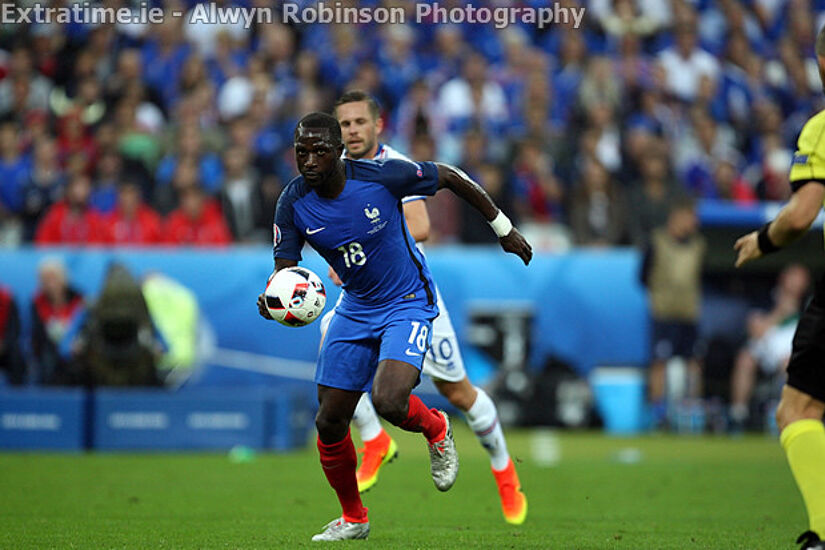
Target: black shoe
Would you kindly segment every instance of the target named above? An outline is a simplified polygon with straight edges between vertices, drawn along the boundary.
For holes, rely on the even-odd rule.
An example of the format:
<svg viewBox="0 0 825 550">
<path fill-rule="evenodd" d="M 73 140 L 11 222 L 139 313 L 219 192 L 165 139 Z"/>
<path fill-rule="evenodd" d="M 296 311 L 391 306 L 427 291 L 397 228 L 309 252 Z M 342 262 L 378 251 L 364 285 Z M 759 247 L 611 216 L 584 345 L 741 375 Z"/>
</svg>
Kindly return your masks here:
<svg viewBox="0 0 825 550">
<path fill-rule="evenodd" d="M 825 542 L 821 541 L 818 535 L 814 532 L 809 530 L 799 536 L 796 541 L 797 544 L 802 544 L 801 550 L 825 550 Z"/>
</svg>

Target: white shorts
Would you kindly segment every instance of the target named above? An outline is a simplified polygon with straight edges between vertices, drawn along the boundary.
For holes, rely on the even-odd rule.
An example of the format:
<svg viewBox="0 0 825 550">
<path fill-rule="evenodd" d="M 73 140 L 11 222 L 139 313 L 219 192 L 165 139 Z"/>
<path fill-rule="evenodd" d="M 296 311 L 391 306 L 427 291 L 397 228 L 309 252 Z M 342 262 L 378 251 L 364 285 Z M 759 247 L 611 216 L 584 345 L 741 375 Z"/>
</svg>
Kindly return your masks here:
<svg viewBox="0 0 825 550">
<path fill-rule="evenodd" d="M 466 375 L 463 361 L 458 344 L 457 338 L 448 311 L 444 305 L 439 289 L 436 284 L 437 303 L 440 313 L 433 322 L 432 346 L 426 354 L 422 369 L 423 373 L 434 379 L 450 382 L 457 382 L 462 380 Z M 335 312 L 335 307 L 323 316 L 320 322 L 320 330 L 323 338 Z"/>
</svg>

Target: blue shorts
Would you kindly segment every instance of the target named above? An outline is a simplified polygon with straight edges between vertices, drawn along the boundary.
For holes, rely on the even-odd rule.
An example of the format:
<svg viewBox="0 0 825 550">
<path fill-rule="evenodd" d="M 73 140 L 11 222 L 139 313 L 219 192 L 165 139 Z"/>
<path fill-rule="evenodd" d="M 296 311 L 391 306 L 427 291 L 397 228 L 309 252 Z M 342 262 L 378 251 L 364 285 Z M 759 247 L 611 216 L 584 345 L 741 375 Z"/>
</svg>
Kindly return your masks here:
<svg viewBox="0 0 825 550">
<path fill-rule="evenodd" d="M 426 354 L 431 344 L 432 321 L 426 311 L 406 310 L 396 318 L 379 324 L 353 318 L 337 312 L 333 317 L 326 334 L 316 370 L 315 380 L 317 384 L 340 389 L 366 392 L 370 391 L 374 374 L 380 361 L 387 359 L 397 360 L 410 364 L 420 371 Z"/>
</svg>

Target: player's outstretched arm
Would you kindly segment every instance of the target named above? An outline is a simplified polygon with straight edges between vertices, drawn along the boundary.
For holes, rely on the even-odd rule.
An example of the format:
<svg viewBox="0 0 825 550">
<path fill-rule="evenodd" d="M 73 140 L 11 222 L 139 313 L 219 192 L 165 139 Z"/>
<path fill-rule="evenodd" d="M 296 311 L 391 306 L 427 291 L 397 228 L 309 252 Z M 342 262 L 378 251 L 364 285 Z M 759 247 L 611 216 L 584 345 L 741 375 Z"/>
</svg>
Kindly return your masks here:
<svg viewBox="0 0 825 550">
<path fill-rule="evenodd" d="M 269 279 L 280 270 L 289 267 L 297 266 L 298 262 L 294 260 L 281 258 L 276 258 L 275 263 L 275 269 Z M 263 292 L 257 296 L 257 305 L 259 314 L 264 318 L 268 320 L 273 320 L 269 313 L 265 303 L 265 296 Z"/>
<path fill-rule="evenodd" d="M 807 232 L 817 216 L 825 198 L 825 185 L 819 182 L 808 182 L 802 186 L 793 194 L 789 203 L 782 208 L 776 218 L 757 231 L 752 232 L 743 236 L 736 241 L 734 248 L 738 253 L 735 266 L 739 267 L 748 262 L 780 249 L 795 241 Z"/>
<path fill-rule="evenodd" d="M 483 215 L 491 225 L 498 236 L 500 244 L 505 251 L 515 254 L 521 258 L 526 266 L 532 258 L 532 247 L 501 211 L 482 187 L 475 182 L 465 173 L 459 169 L 452 166 L 440 163 L 435 163 L 438 169 L 438 178 L 439 188 L 447 188 L 466 201 Z"/>
</svg>

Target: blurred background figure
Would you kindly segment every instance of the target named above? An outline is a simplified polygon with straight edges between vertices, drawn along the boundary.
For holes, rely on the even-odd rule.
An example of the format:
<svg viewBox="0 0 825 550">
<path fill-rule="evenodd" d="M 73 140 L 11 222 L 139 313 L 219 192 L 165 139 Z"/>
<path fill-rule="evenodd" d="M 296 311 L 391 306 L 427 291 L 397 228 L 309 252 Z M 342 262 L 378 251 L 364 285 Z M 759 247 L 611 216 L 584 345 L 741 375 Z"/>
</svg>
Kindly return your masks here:
<svg viewBox="0 0 825 550">
<path fill-rule="evenodd" d="M 151 272 L 145 278 L 140 286 L 153 323 L 164 342 L 166 348 L 157 364 L 157 377 L 167 386 L 177 387 L 190 377 L 209 352 L 210 344 L 210 332 L 201 316 L 197 298 L 192 291 L 174 279 L 157 272 Z"/>
<path fill-rule="evenodd" d="M 89 202 L 92 189 L 89 177 L 83 174 L 78 174 L 71 179 L 66 187 L 65 198 L 51 206 L 40 223 L 35 234 L 35 242 L 40 245 L 71 244 L 100 244 L 105 242 L 105 225 L 101 214 L 92 208 Z"/>
<path fill-rule="evenodd" d="M 651 339 L 651 361 L 649 375 L 649 398 L 652 405 L 653 423 L 658 426 L 664 422 L 668 405 L 667 400 L 699 397 L 701 389 L 701 374 L 697 349 L 699 313 L 702 295 L 701 272 L 706 244 L 699 232 L 694 203 L 689 200 L 682 200 L 672 206 L 665 226 L 653 231 L 642 268 L 642 281 L 647 287 L 652 324 Z"/>
<path fill-rule="evenodd" d="M 26 367 L 22 353 L 20 339 L 21 331 L 19 311 L 14 297 L 9 289 L 0 285 L 0 375 L 4 375 L 6 382 L 12 385 L 22 385 L 26 380 Z"/>
<path fill-rule="evenodd" d="M 65 344 L 66 337 L 70 327 L 84 311 L 85 303 L 83 296 L 68 283 L 66 269 L 62 261 L 56 258 L 46 258 L 41 263 L 38 270 L 39 286 L 33 298 L 31 307 L 32 329 L 31 340 L 34 364 L 33 368 L 36 381 L 51 385 L 74 384 L 79 381 L 79 376 L 69 359 L 63 357 L 60 352 L 60 347 Z"/>
<path fill-rule="evenodd" d="M 785 372 L 790 356 L 792 342 L 800 314 L 810 287 L 811 276 L 807 267 L 793 263 L 781 272 L 773 292 L 774 306 L 770 311 L 756 311 L 749 316 L 747 324 L 747 342 L 737 355 L 731 379 L 731 395 L 730 418 L 732 432 L 741 432 L 748 424 L 753 412 L 761 405 L 767 407 L 769 415 L 772 408 L 768 406 L 772 400 L 774 408 L 778 401 L 780 391 L 785 382 Z M 762 389 L 758 398 L 761 403 L 753 403 L 757 389 Z M 766 415 L 759 415 L 758 420 L 762 419 Z"/>
<path fill-rule="evenodd" d="M 581 179 L 573 195 L 570 216 L 570 221 L 574 242 L 581 246 L 597 246 L 604 247 L 617 246 L 627 242 L 628 211 L 622 188 L 613 180 L 610 174 L 597 159 L 587 160 L 582 170 Z"/>
<path fill-rule="evenodd" d="M 140 186 L 131 180 L 124 180 L 117 188 L 117 202 L 115 208 L 104 220 L 106 231 L 106 242 L 113 245 L 126 246 L 144 246 L 158 244 L 163 242 L 162 221 L 159 215 L 149 206 L 143 202 Z"/>
<path fill-rule="evenodd" d="M 111 265 L 106 275 L 100 294 L 81 319 L 76 321 L 77 331 L 64 347 L 64 353 L 68 350 L 82 384 L 92 387 L 99 386 L 155 386 L 161 384 L 156 369 L 165 347 L 155 329 L 139 284 L 124 266 L 116 263 Z"/>
<path fill-rule="evenodd" d="M 170 244 L 194 246 L 215 245 L 228 245 L 231 241 L 231 234 L 218 205 L 213 199 L 209 199 L 199 185 L 193 185 L 182 189 L 180 197 L 180 207 L 174 211 L 167 217 L 163 231 L 166 242 Z"/>
</svg>

